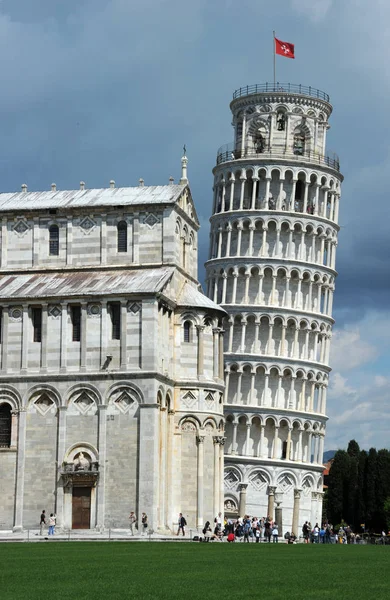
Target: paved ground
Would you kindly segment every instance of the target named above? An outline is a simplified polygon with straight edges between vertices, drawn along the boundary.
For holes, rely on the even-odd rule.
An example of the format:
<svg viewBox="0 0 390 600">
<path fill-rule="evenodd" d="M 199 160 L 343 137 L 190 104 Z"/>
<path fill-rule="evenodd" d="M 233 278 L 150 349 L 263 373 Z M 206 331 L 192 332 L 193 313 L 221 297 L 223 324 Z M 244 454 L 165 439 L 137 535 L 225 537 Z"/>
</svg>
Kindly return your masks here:
<svg viewBox="0 0 390 600">
<path fill-rule="evenodd" d="M 102 532 L 95 530 L 85 530 L 57 531 L 54 536 L 48 536 L 47 528 L 43 536 L 39 535 L 39 529 L 31 529 L 16 533 L 9 530 L 0 530 L 0 542 L 22 542 L 24 541 L 35 542 L 51 540 L 64 541 L 111 541 L 109 540 L 121 541 L 190 541 L 194 535 L 198 535 L 196 530 L 188 530 L 185 537 L 168 534 L 150 533 L 146 535 L 137 534 L 132 536 L 129 530 L 121 529 L 108 529 Z"/>
</svg>

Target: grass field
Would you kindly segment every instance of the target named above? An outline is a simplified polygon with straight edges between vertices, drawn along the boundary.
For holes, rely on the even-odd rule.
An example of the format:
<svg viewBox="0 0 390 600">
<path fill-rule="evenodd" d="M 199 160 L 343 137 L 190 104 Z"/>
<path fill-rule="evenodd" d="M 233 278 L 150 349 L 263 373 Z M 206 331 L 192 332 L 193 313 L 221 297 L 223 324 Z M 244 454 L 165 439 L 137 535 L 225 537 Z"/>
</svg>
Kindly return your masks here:
<svg viewBox="0 0 390 600">
<path fill-rule="evenodd" d="M 199 543 L 151 543 L 97 542 L 67 543 L 49 541 L 44 543 L 0 543 L 0 600 L 133 599 L 151 600 L 156 599 L 189 599 L 244 598 L 287 599 L 390 599 L 389 571 L 390 561 L 390 547 L 330 545 L 279 545 Z"/>
</svg>

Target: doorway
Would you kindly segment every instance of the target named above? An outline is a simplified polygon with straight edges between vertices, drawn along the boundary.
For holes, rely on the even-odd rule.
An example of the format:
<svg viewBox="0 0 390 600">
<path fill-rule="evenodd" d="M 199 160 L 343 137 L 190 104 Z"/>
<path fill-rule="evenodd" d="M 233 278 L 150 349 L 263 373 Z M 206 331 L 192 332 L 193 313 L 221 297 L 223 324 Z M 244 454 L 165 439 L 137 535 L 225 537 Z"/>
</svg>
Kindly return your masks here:
<svg viewBox="0 0 390 600">
<path fill-rule="evenodd" d="M 72 529 L 90 529 L 91 511 L 91 487 L 73 487 L 72 494 Z"/>
</svg>

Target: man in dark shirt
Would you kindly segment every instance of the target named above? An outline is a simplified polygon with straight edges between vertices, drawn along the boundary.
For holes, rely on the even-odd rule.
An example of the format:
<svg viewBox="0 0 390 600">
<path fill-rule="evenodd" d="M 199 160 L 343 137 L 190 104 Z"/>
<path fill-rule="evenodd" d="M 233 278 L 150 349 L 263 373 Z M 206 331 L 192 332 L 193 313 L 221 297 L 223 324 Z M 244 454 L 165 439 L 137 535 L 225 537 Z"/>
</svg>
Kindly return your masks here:
<svg viewBox="0 0 390 600">
<path fill-rule="evenodd" d="M 40 518 L 40 535 L 43 535 L 44 531 L 44 527 L 46 523 L 46 519 L 45 510 L 42 510 L 42 512 Z"/>
</svg>

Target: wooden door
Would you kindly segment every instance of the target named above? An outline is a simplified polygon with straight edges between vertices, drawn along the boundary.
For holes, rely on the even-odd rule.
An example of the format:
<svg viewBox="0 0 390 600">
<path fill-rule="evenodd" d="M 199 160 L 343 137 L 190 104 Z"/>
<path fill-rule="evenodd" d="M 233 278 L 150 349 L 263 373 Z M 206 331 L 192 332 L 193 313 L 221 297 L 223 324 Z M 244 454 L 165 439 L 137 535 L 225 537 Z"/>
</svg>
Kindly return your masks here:
<svg viewBox="0 0 390 600">
<path fill-rule="evenodd" d="M 72 529 L 89 529 L 90 527 L 91 497 L 91 487 L 73 487 L 72 502 Z"/>
</svg>

